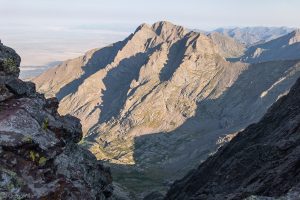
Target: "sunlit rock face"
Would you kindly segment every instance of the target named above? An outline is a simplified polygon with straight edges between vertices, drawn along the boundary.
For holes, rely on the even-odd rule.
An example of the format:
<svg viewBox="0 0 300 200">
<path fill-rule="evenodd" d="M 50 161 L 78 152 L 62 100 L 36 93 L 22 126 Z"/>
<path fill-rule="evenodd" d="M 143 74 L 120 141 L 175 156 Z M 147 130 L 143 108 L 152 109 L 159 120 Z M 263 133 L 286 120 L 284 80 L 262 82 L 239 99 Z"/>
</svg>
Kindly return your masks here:
<svg viewBox="0 0 300 200">
<path fill-rule="evenodd" d="M 83 126 L 84 138 L 83 145 L 96 155 L 97 159 L 105 159 L 112 167 L 116 179 L 127 185 L 130 189 L 142 191 L 155 187 L 164 190 L 172 180 L 181 176 L 204 160 L 220 146 L 233 138 L 236 133 L 250 124 L 259 120 L 270 106 L 281 96 L 286 94 L 299 76 L 300 64 L 297 59 L 290 60 L 290 58 L 264 62 L 252 60 L 251 63 L 244 59 L 245 52 L 249 50 L 243 45 L 228 37 L 218 33 L 205 34 L 194 32 L 167 22 L 159 22 L 152 25 L 142 24 L 137 30 L 124 40 L 103 48 L 91 50 L 83 56 L 65 62 L 34 79 L 39 91 L 50 97 L 56 96 L 60 101 L 58 111 L 62 114 L 70 114 L 80 119 Z M 132 179 L 123 180 L 126 172 Z"/>
</svg>

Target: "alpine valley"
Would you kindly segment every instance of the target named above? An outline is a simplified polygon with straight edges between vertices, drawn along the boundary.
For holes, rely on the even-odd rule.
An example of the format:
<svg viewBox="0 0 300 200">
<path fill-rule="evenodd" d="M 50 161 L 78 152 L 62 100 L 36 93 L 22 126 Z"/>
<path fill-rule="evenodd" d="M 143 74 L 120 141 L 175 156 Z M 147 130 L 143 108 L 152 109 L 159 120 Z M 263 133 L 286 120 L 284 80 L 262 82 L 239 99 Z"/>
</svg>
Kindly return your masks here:
<svg viewBox="0 0 300 200">
<path fill-rule="evenodd" d="M 48 97 L 57 97 L 59 101 L 58 111 L 60 115 L 71 115 L 80 119 L 83 131 L 83 138 L 79 144 L 92 152 L 98 160 L 103 160 L 111 169 L 114 182 L 120 190 L 119 195 L 126 199 L 142 198 L 152 191 L 165 193 L 173 181 L 181 178 L 204 161 L 249 125 L 258 122 L 264 115 L 270 106 L 283 96 L 287 94 L 300 76 L 300 30 L 285 28 L 269 28 L 219 29 L 211 32 L 193 31 L 163 20 L 152 25 L 142 24 L 133 33 L 123 40 L 102 48 L 90 50 L 83 56 L 63 62 L 32 80 L 36 85 L 38 91 Z M 215 161 L 210 158 L 204 166 L 171 187 L 166 198 L 172 199 L 211 198 L 207 196 L 201 196 L 205 189 L 191 186 L 185 189 L 179 184 L 189 185 L 204 176 L 210 168 L 217 168 L 224 159 L 219 159 L 218 165 L 214 165 Z M 235 151 L 248 153 L 241 147 L 249 145 L 242 141 L 239 146 L 235 145 Z M 223 154 L 231 158 L 230 152 L 222 147 L 221 152 L 216 154 L 215 159 Z M 254 127 L 245 130 L 242 134 L 259 134 Z M 192 192 L 202 191 L 198 196 Z M 265 119 L 264 123 L 268 124 L 270 119 Z M 206 178 L 213 184 L 214 179 Z M 274 192 L 274 196 L 283 194 Z M 235 144 L 241 138 L 237 137 Z M 226 197 L 221 195 L 221 200 Z"/>
</svg>

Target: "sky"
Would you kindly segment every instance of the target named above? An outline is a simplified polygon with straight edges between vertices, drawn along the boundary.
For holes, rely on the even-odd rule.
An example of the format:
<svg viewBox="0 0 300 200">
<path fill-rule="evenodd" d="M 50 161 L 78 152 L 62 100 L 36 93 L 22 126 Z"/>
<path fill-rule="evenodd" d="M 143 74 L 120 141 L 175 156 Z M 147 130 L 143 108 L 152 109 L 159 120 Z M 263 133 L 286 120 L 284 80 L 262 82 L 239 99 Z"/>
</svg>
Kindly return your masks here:
<svg viewBox="0 0 300 200">
<path fill-rule="evenodd" d="M 61 60 L 78 56 L 89 49 L 103 46 L 122 39 L 135 30 L 138 25 L 144 23 L 152 23 L 164 20 L 193 29 L 212 30 L 219 27 L 272 26 L 277 26 L 300 27 L 300 0 L 0 0 L 0 37 L 3 43 L 16 49 L 22 58 L 22 65 L 43 65 L 49 62 Z"/>
</svg>

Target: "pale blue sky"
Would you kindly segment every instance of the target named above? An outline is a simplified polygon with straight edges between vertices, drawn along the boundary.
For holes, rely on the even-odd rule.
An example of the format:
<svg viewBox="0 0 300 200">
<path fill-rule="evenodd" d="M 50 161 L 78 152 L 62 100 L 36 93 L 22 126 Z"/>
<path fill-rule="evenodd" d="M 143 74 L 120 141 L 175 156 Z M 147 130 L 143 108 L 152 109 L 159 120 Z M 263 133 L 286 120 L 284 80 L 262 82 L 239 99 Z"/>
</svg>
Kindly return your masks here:
<svg viewBox="0 0 300 200">
<path fill-rule="evenodd" d="M 300 27 L 300 0 L 0 0 L 0 37 L 6 44 L 16 48 L 23 58 L 23 65 L 41 64 L 53 60 L 59 60 L 71 57 L 76 56 L 91 48 L 99 47 L 123 38 L 135 29 L 141 23 L 152 23 L 157 21 L 166 20 L 190 28 L 209 30 L 220 27 L 245 26 L 279 26 Z M 32 56 L 38 52 L 39 56 Z"/>
<path fill-rule="evenodd" d="M 120 24 L 126 24 L 129 26 L 135 26 L 143 22 L 151 23 L 156 21 L 167 20 L 190 27 L 195 28 L 209 29 L 221 26 L 252 26 L 256 25 L 269 26 L 300 26 L 300 16 L 299 12 L 300 4 L 300 0 L 0 0 L 0 24 L 22 25 L 65 26 L 89 24 L 94 25 L 109 24 L 113 23 Z"/>
</svg>

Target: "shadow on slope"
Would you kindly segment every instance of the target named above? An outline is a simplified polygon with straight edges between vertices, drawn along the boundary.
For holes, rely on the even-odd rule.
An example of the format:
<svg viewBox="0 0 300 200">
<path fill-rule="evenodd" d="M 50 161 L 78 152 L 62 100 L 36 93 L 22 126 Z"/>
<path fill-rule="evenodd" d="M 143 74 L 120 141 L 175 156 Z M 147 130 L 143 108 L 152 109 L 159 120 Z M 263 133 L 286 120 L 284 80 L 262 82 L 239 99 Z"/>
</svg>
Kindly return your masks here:
<svg viewBox="0 0 300 200">
<path fill-rule="evenodd" d="M 222 148 L 213 156 L 206 161 L 195 170 L 189 173 L 183 179 L 176 181 L 169 191 L 165 199 L 205 199 L 209 200 L 220 199 L 257 199 L 257 197 L 247 198 L 251 195 L 267 196 L 259 199 L 299 199 L 300 159 L 299 155 L 300 131 L 300 80 L 299 78 L 288 94 L 277 101 L 272 106 L 259 122 L 248 127 L 234 138 L 230 144 Z"/>
<path fill-rule="evenodd" d="M 179 40 L 173 44 L 170 48 L 169 52 L 167 56 L 168 58 L 167 62 L 163 68 L 159 75 L 160 79 L 161 82 L 166 81 L 168 81 L 172 76 L 181 63 L 184 57 L 184 54 L 186 49 L 185 45 L 188 39 L 188 37 L 182 38 L 184 39 Z"/>
<path fill-rule="evenodd" d="M 204 161 L 210 154 L 216 151 L 219 145 L 215 143 L 220 137 L 229 134 L 238 132 L 250 124 L 259 120 L 273 103 L 277 100 L 278 96 L 290 88 L 295 82 L 300 75 L 299 71 L 295 73 L 289 78 L 281 81 L 274 85 L 281 77 L 299 61 L 282 61 L 280 62 L 270 62 L 251 65 L 242 73 L 234 84 L 217 99 L 208 99 L 198 103 L 197 111 L 194 117 L 187 119 L 187 121 L 175 130 L 167 133 L 163 132 L 145 135 L 134 138 L 134 165 L 123 165 L 109 164 L 112 168 L 115 181 L 125 185 L 128 189 L 137 193 L 148 192 L 154 190 L 165 191 L 171 182 L 181 177 Z M 269 92 L 262 96 L 268 89 Z"/>
<path fill-rule="evenodd" d="M 146 52 L 137 54 L 131 57 L 122 60 L 119 65 L 110 70 L 107 74 L 103 80 L 106 90 L 102 91 L 103 96 L 102 98 L 103 102 L 99 107 L 101 111 L 100 119 L 99 123 L 107 122 L 109 120 L 114 117 L 117 117 L 124 105 L 127 99 L 131 94 L 127 92 L 130 90 L 130 86 L 133 80 L 138 80 L 139 73 L 142 66 L 145 65 L 150 54 L 151 54 L 159 48 L 159 46 L 151 48 Z M 97 109 L 97 107 L 94 108 Z"/>
<path fill-rule="evenodd" d="M 96 109 L 100 109 L 101 113 L 99 117 L 99 124 L 104 123 L 120 114 L 121 110 L 124 106 L 126 99 L 134 93 L 134 88 L 129 94 L 130 86 L 133 80 L 138 80 L 138 78 L 141 67 L 145 65 L 150 54 L 151 54 L 159 48 L 158 46 L 150 49 L 146 52 L 142 53 L 138 53 L 133 56 L 124 59 L 115 67 L 110 70 L 109 71 L 103 80 L 105 86 L 105 90 L 102 90 L 102 101 L 101 105 L 95 106 L 93 110 L 90 113 L 94 112 Z M 97 124 L 89 129 L 92 130 L 97 127 Z"/>
<path fill-rule="evenodd" d="M 58 93 L 57 92 L 56 97 L 60 100 L 69 95 L 77 91 L 79 86 L 83 83 L 85 79 L 86 79 L 101 69 L 102 69 L 112 62 L 114 58 L 120 49 L 126 44 L 126 39 L 125 41 L 121 41 L 113 44 L 110 46 L 102 48 L 93 53 L 93 54 L 90 59 L 85 66 L 81 66 L 84 72 L 79 78 L 74 80 L 60 89 Z"/>
</svg>

